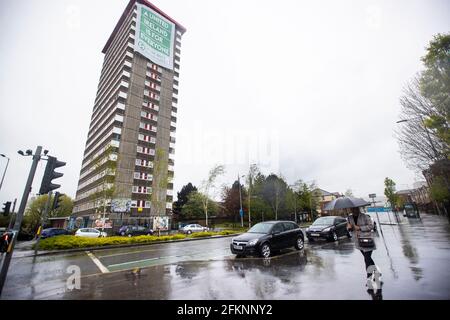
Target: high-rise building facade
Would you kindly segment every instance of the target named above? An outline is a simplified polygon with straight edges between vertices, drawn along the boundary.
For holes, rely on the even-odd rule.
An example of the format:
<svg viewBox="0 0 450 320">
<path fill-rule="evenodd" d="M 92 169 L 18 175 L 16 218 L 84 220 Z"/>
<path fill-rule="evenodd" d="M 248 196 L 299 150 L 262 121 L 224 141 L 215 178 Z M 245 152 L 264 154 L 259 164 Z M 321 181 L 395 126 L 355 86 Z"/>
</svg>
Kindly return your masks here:
<svg viewBox="0 0 450 320">
<path fill-rule="evenodd" d="M 155 6 L 146 0 L 130 0 L 120 19 L 102 51 L 105 55 L 87 138 L 73 212 L 72 221 L 77 226 L 98 226 L 106 221 L 115 225 L 129 222 L 164 228 L 171 214 L 173 198 L 173 186 L 175 142 L 181 45 L 181 38 L 186 29 Z"/>
</svg>

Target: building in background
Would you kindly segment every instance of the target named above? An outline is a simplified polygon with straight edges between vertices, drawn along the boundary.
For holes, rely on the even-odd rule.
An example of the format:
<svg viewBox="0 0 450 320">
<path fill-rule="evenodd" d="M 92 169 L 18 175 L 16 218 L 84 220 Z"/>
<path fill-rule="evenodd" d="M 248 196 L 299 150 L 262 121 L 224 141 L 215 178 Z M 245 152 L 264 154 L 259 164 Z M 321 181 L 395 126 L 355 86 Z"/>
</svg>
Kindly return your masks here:
<svg viewBox="0 0 450 320">
<path fill-rule="evenodd" d="M 317 199 L 318 206 L 316 210 L 320 216 L 323 215 L 328 215 L 334 213 L 332 212 L 327 212 L 323 210 L 324 206 L 333 200 L 337 198 L 343 196 L 338 192 L 329 192 L 325 190 L 318 188 L 317 188 L 312 191 L 313 196 Z"/>
<path fill-rule="evenodd" d="M 105 55 L 91 119 L 82 164 L 71 223 L 72 227 L 91 226 L 99 219 L 109 219 L 114 227 L 127 223 L 137 223 L 152 226 L 157 220 L 158 226 L 166 225 L 171 213 L 173 198 L 173 186 L 175 142 L 181 46 L 181 37 L 187 29 L 146 0 L 131 0 L 119 20 L 102 51 Z"/>
</svg>

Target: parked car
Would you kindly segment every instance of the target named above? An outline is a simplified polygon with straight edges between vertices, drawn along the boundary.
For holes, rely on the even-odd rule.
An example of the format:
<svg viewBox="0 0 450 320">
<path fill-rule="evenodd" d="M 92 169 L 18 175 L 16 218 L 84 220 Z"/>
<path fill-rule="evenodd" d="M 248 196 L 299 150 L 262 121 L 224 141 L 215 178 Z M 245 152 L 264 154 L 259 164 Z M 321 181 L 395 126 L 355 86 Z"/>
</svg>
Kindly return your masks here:
<svg viewBox="0 0 450 320">
<path fill-rule="evenodd" d="M 297 224 L 291 221 L 267 221 L 265 222 L 257 223 L 245 233 L 233 238 L 230 247 L 232 253 L 234 254 L 243 256 L 248 255 L 258 255 L 267 259 L 274 251 L 294 246 L 298 250 L 302 250 L 304 247 L 304 234 Z"/>
<path fill-rule="evenodd" d="M 67 230 L 59 228 L 46 228 L 48 229 L 44 229 L 41 233 L 41 238 L 43 239 L 61 235 L 67 235 L 71 234 Z"/>
<path fill-rule="evenodd" d="M 351 234 L 347 230 L 347 219 L 343 217 L 335 216 L 324 216 L 326 217 L 321 217 L 315 220 L 313 224 L 308 228 L 306 230 L 306 235 L 309 241 L 313 241 L 316 239 L 325 239 L 329 241 L 337 241 L 339 237 L 344 236 L 351 237 Z"/>
<path fill-rule="evenodd" d="M 207 231 L 210 229 L 202 226 L 198 224 L 189 224 L 180 229 L 181 232 L 183 233 L 190 234 L 194 232 L 202 232 Z"/>
<path fill-rule="evenodd" d="M 102 237 L 106 237 L 107 235 L 107 233 L 106 232 L 102 232 L 94 228 L 81 228 L 76 231 L 75 236 L 86 237 L 95 238 Z"/>
<path fill-rule="evenodd" d="M 143 226 L 130 225 L 126 225 L 128 226 L 122 226 L 119 230 L 119 234 L 122 236 L 127 236 L 129 237 L 141 235 L 153 235 L 154 233 L 155 232 L 151 229 Z"/>
</svg>

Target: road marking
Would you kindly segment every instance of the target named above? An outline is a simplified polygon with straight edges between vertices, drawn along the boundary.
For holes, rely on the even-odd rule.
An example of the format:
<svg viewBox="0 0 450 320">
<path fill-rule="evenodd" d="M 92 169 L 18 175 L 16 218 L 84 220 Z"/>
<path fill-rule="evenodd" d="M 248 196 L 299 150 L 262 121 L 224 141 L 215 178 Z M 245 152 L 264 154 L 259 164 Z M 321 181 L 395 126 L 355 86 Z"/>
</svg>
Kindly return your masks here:
<svg viewBox="0 0 450 320">
<path fill-rule="evenodd" d="M 147 262 L 150 262 L 158 260 L 165 260 L 175 258 L 194 258 L 196 256 L 206 255 L 209 253 L 199 252 L 193 252 L 195 253 L 187 254 L 164 256 L 157 257 L 139 260 L 131 261 L 126 262 L 122 263 L 108 265 L 108 268 L 114 269 L 114 268 L 122 266 L 131 265 L 140 265 Z M 225 249 L 223 249 L 217 248 L 219 249 L 212 250 L 209 252 L 218 251 L 225 251 Z M 210 258 L 207 255 L 206 258 Z"/>
<path fill-rule="evenodd" d="M 89 251 L 86 251 L 86 253 L 96 265 L 100 270 L 103 273 L 109 273 L 109 271 L 100 261 L 94 254 Z"/>
<path fill-rule="evenodd" d="M 102 259 L 103 258 L 119 256 L 126 255 L 134 254 L 139 253 L 156 251 L 165 250 L 167 250 L 163 247 L 159 247 L 161 248 L 151 249 L 140 250 L 125 252 L 112 254 L 102 255 L 98 255 L 98 257 Z M 156 244 L 154 246 L 161 246 L 164 244 Z M 225 249 L 226 249 L 230 248 L 227 246 L 222 247 Z M 192 244 L 200 246 L 202 244 Z M 115 249 L 110 249 L 112 250 L 116 250 L 117 248 Z M 209 240 L 207 239 L 201 239 L 204 240 Z M 117 249 L 122 249 L 120 248 L 119 248 Z"/>
</svg>

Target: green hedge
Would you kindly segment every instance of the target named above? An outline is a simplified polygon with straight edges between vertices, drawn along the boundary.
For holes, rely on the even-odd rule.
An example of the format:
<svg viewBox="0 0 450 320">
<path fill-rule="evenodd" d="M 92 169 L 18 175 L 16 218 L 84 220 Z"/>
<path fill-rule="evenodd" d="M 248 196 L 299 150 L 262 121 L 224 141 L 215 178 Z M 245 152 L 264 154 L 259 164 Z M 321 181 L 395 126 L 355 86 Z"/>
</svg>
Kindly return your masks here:
<svg viewBox="0 0 450 320">
<path fill-rule="evenodd" d="M 162 241 L 179 240 L 189 238 L 209 237 L 215 235 L 227 235 L 235 233 L 235 231 L 229 230 L 225 230 L 220 232 L 206 232 L 194 233 L 188 236 L 183 234 L 179 234 L 162 236 L 147 236 L 125 237 L 116 236 L 101 238 L 89 238 L 66 235 L 53 237 L 41 240 L 39 246 L 39 250 L 59 250 L 81 248 L 96 247 L 126 244 L 149 243 Z"/>
</svg>

